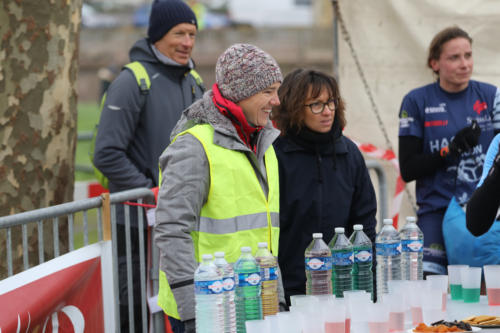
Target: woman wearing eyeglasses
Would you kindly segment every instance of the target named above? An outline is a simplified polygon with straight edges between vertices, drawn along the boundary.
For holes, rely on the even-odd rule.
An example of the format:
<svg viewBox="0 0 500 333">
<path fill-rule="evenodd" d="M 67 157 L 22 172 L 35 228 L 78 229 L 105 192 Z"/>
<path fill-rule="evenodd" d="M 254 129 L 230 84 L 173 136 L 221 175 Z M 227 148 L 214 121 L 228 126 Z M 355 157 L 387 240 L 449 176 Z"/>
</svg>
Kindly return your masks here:
<svg viewBox="0 0 500 333">
<path fill-rule="evenodd" d="M 365 232 L 373 242 L 375 238 L 376 216 L 376 199 L 373 187 L 362 155 L 354 143 L 341 134 L 346 123 L 343 103 L 336 80 L 332 76 L 313 70 L 297 69 L 286 76 L 278 92 L 281 104 L 273 109 L 272 118 L 277 128 L 281 130 L 281 136 L 275 141 L 274 146 L 278 159 L 280 183 L 280 226 L 279 259 L 287 302 L 292 295 L 305 294 L 305 278 L 304 255 L 305 249 L 312 240 L 312 233 L 323 232 L 323 239 L 328 243 L 333 237 L 335 227 L 344 227 L 347 237 L 351 234 L 353 224 L 362 224 Z"/>
</svg>

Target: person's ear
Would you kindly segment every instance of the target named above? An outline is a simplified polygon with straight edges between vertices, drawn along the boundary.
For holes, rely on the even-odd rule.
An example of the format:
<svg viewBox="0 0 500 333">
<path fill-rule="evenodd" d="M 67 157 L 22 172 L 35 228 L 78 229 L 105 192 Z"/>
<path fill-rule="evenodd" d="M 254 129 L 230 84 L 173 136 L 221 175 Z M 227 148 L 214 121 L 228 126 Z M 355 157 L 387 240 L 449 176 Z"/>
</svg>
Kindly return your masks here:
<svg viewBox="0 0 500 333">
<path fill-rule="evenodd" d="M 429 63 L 430 65 L 430 66 L 435 73 L 439 73 L 439 61 L 435 59 L 431 59 Z"/>
</svg>

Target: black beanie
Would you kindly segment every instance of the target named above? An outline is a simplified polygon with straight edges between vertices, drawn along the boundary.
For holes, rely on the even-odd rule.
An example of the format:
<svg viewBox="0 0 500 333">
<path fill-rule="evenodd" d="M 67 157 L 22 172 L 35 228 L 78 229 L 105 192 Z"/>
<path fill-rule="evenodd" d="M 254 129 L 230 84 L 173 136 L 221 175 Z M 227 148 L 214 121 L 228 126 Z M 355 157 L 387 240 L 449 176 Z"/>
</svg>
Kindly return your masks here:
<svg viewBox="0 0 500 333">
<path fill-rule="evenodd" d="M 197 28 L 197 22 L 195 14 L 185 2 L 181 0 L 155 0 L 152 6 L 149 20 L 148 35 L 149 39 L 152 44 L 159 40 L 170 30 L 175 26 L 182 23 L 189 23 L 195 25 Z"/>
</svg>

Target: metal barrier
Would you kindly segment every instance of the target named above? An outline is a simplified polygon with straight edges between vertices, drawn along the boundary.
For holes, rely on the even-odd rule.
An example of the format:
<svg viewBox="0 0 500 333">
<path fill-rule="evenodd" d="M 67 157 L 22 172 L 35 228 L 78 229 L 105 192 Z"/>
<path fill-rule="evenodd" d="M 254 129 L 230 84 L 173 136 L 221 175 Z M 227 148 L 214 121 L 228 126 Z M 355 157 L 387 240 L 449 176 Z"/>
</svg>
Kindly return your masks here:
<svg viewBox="0 0 500 333">
<path fill-rule="evenodd" d="M 40 264 L 44 262 L 44 245 L 43 226 L 44 220 L 52 219 L 54 246 L 54 257 L 59 256 L 59 218 L 68 216 L 68 227 L 69 251 L 74 250 L 74 217 L 76 213 L 83 212 L 84 245 L 88 245 L 88 219 L 87 212 L 92 209 L 97 209 L 97 226 L 98 240 L 117 240 L 116 213 L 117 205 L 127 201 L 134 200 L 141 204 L 145 198 L 154 199 L 154 195 L 150 189 L 144 188 L 139 188 L 109 195 L 105 194 L 100 197 L 86 199 L 35 210 L 8 216 L 0 217 L 0 230 L 6 229 L 6 247 L 8 272 L 9 276 L 13 275 L 12 252 L 12 228 L 16 226 L 22 226 L 23 265 L 24 270 L 29 269 L 28 256 L 28 224 L 37 222 L 38 240 L 38 255 Z M 125 228 L 126 248 L 129 327 L 129 332 L 135 332 L 133 309 L 133 286 L 130 223 L 130 206 L 125 205 Z M 147 333 L 146 282 L 146 262 L 144 251 L 140 251 L 140 276 L 142 311 L 142 331 Z M 118 283 L 117 241 L 112 241 L 113 263 L 113 276 L 115 296 L 115 311 L 117 315 L 115 319 L 116 328 L 120 328 L 120 321 Z M 154 294 L 158 294 L 158 273 L 159 253 L 155 246 L 151 246 L 152 254 L 152 268 L 150 274 Z M 144 216 L 142 208 L 138 210 L 139 247 L 145 249 L 144 238 Z M 155 331 L 164 331 L 163 312 L 154 314 L 152 325 Z"/>
</svg>

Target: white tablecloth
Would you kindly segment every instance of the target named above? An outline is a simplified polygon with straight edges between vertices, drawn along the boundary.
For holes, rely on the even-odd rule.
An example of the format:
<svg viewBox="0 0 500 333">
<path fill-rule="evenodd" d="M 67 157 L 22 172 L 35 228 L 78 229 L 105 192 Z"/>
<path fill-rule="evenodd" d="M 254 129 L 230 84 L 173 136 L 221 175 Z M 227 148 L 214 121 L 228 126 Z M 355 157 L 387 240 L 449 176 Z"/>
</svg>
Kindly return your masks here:
<svg viewBox="0 0 500 333">
<path fill-rule="evenodd" d="M 500 306 L 488 306 L 487 297 L 481 295 L 479 303 L 465 303 L 462 301 L 452 301 L 449 296 L 448 298 L 446 316 L 446 320 L 450 321 L 457 320 L 461 320 L 465 318 L 470 316 L 483 315 L 489 315 L 500 316 Z M 500 328 L 489 328 L 487 329 L 483 328 L 480 333 L 500 333 Z"/>
</svg>

